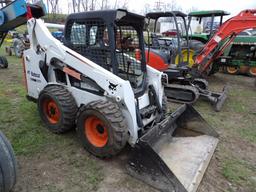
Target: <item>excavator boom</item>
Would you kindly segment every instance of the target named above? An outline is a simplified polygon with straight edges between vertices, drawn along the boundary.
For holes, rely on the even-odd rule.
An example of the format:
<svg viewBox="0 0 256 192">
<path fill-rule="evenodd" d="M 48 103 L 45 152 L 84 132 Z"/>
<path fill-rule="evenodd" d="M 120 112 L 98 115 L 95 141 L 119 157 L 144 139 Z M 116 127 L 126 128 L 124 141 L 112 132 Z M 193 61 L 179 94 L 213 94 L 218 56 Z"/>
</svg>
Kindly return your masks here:
<svg viewBox="0 0 256 192">
<path fill-rule="evenodd" d="M 198 67 L 199 65 L 199 70 L 201 74 L 208 70 L 212 62 L 220 56 L 228 45 L 233 41 L 237 34 L 247 29 L 254 28 L 256 28 L 256 9 L 251 9 L 253 10 L 247 10 L 241 11 L 238 15 L 231 18 L 222 24 L 218 30 L 205 46 L 203 50 L 201 52 L 196 58 L 195 62 Z M 224 45 L 220 43 L 224 41 Z"/>
</svg>

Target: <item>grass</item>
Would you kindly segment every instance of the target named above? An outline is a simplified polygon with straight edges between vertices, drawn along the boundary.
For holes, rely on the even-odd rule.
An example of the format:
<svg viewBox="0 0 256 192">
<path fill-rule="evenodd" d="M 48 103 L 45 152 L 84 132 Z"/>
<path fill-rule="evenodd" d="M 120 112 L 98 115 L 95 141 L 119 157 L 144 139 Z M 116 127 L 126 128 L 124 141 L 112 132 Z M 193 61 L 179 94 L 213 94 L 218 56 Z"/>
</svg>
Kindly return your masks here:
<svg viewBox="0 0 256 192">
<path fill-rule="evenodd" d="M 26 93 L 24 87 L 20 84 L 14 84 L 8 85 L 1 80 L 0 83 L 0 90 L 1 94 L 0 103 L 1 116 L 0 114 L 1 123 L 0 127 L 6 134 L 10 139 L 17 155 L 30 155 L 39 151 L 45 145 L 45 141 L 47 137 L 53 140 L 55 136 L 50 136 L 45 130 L 39 118 L 37 110 L 36 104 L 27 101 L 25 97 Z"/>
<path fill-rule="evenodd" d="M 35 153 L 44 145 L 44 141 L 47 135 L 44 131 L 41 131 L 43 128 L 39 119 L 36 107 L 36 105 L 32 103 L 27 101 L 25 97 L 26 93 L 25 88 L 23 84 L 22 77 L 22 69 L 21 60 L 13 56 L 8 58 L 10 68 L 15 67 L 16 69 L 13 75 L 12 72 L 9 74 L 9 69 L 7 69 L 6 76 L 8 78 L 3 78 L 4 74 L 1 74 L 0 87 L 0 112 L 1 110 L 0 119 L 1 121 L 0 128 L 7 136 L 11 141 L 15 151 L 19 155 L 29 155 Z M 1 50 L 1 56 L 5 53 Z"/>
<path fill-rule="evenodd" d="M 216 153 L 220 160 L 220 164 L 221 174 L 232 184 L 230 185 L 237 187 L 234 189 L 231 188 L 223 191 L 255 191 L 256 185 L 256 169 L 255 161 L 251 160 L 256 157 L 250 150 L 255 149 L 256 143 L 256 131 L 255 127 L 256 123 L 256 106 L 254 102 L 256 98 L 255 88 L 249 86 L 245 81 L 249 81 L 251 79 L 241 76 L 228 76 L 227 78 L 231 83 L 228 98 L 221 113 L 216 113 L 209 111 L 209 106 L 204 102 L 200 102 L 195 106 L 203 115 L 208 122 L 220 133 L 220 142 Z M 212 89 L 220 90 L 220 85 L 214 82 L 210 84 Z M 225 79 L 221 79 L 221 81 L 225 82 Z M 235 189 L 239 187 L 239 190 Z M 248 152 L 246 151 L 248 147 Z M 221 83 L 222 87 L 223 83 Z"/>
<path fill-rule="evenodd" d="M 240 129 L 239 133 L 241 137 L 246 139 L 247 140 L 251 142 L 256 143 L 256 135 L 255 128 L 255 124 L 253 125 L 251 125 L 247 127 L 243 128 Z"/>
<path fill-rule="evenodd" d="M 21 61 L 22 60 L 13 56 L 8 56 L 9 68 L 0 70 L 0 128 L 10 141 L 13 147 L 20 166 L 24 166 L 23 159 L 30 159 L 32 168 L 37 170 L 37 164 L 46 164 L 45 170 L 52 174 L 54 169 L 60 170 L 61 180 L 55 180 L 55 176 L 53 176 L 45 183 L 38 178 L 28 190 L 31 191 L 51 191 L 55 192 L 62 191 L 95 191 L 103 178 L 102 169 L 101 165 L 98 162 L 98 160 L 88 155 L 82 147 L 76 136 L 75 130 L 63 135 L 57 135 L 50 132 L 40 120 L 36 103 L 30 102 L 26 99 L 26 92 L 23 80 L 23 71 Z M 29 165 L 28 170 L 24 173 L 26 176 L 20 174 L 17 185 L 19 186 L 19 181 L 23 182 L 23 178 L 29 177 L 31 170 Z M 36 179 L 41 171 L 32 176 L 31 180 Z M 0 55 L 5 55 L 3 48 L 0 51 Z M 40 163 L 42 157 L 46 158 Z M 55 166 L 49 168 L 48 164 Z M 26 169 L 26 167 L 22 167 L 22 169 Z"/>
<path fill-rule="evenodd" d="M 252 189 L 254 189 L 256 188 L 256 184 L 255 175 L 256 169 L 255 165 L 254 167 L 250 165 L 244 161 L 239 160 L 235 159 L 229 159 L 224 161 L 223 166 L 222 172 L 225 177 L 230 181 L 240 186 L 247 185 Z"/>
</svg>

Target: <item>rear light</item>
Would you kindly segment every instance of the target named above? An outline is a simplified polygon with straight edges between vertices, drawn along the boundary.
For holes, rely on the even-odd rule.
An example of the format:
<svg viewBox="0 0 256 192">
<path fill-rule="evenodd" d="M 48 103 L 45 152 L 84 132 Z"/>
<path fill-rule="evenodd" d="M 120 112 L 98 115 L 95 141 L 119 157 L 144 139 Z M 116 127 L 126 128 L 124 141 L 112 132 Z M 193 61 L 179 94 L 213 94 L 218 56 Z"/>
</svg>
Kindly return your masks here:
<svg viewBox="0 0 256 192">
<path fill-rule="evenodd" d="M 141 53 L 140 49 L 135 49 L 135 59 L 140 61 L 141 59 Z"/>
</svg>

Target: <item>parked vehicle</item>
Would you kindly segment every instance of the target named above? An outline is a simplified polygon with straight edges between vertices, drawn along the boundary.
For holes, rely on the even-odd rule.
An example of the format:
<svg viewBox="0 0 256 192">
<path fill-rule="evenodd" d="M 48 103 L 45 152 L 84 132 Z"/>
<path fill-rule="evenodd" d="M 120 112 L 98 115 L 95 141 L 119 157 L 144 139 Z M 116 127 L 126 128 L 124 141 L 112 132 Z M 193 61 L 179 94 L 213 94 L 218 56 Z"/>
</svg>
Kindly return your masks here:
<svg viewBox="0 0 256 192">
<path fill-rule="evenodd" d="M 256 31 L 253 29 L 247 29 L 240 32 L 228 46 L 223 51 L 222 55 L 219 59 L 214 61 L 209 74 L 213 74 L 221 69 L 225 72 L 231 74 L 236 74 L 240 73 L 247 74 L 251 76 L 256 76 L 256 35 Z M 210 11 L 198 11 L 189 13 L 188 17 L 189 19 L 189 25 L 190 29 L 192 20 L 196 18 L 196 19 L 200 24 L 204 18 L 211 18 L 211 22 L 206 23 L 211 26 L 208 33 L 193 34 L 189 38 L 198 41 L 204 44 L 206 44 L 214 34 L 216 31 L 216 27 L 215 21 L 218 20 L 221 26 L 223 22 L 223 17 L 230 14 L 226 12 L 221 10 L 214 10 Z"/>
</svg>

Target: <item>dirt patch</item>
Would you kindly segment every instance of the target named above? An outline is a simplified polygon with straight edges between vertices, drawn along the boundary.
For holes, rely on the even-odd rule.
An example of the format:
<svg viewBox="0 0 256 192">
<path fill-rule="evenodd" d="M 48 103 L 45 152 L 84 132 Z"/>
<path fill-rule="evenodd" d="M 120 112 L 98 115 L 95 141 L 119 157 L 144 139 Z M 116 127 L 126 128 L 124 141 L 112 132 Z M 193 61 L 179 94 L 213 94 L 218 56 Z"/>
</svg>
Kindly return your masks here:
<svg viewBox="0 0 256 192">
<path fill-rule="evenodd" d="M 72 145 L 67 148 L 65 146 L 65 151 L 58 152 L 54 148 L 42 153 L 29 157 L 23 157 L 25 156 L 18 157 L 18 164 L 19 174 L 18 181 L 13 192 L 38 192 L 59 191 L 68 192 L 70 191 L 75 192 L 88 191 L 109 192 L 118 191 L 127 192 L 125 191 L 142 192 L 144 191 L 153 192 L 157 191 L 145 184 L 133 178 L 128 175 L 125 168 L 128 157 L 129 149 L 125 150 L 122 154 L 113 159 L 107 160 L 101 160 L 94 157 L 85 151 L 79 144 L 74 141 L 76 144 Z"/>
<path fill-rule="evenodd" d="M 198 192 L 222 192 L 226 190 L 224 189 L 228 189 L 230 188 L 230 184 L 223 176 L 220 170 L 220 164 L 219 159 L 216 154 L 215 154 L 212 159 L 206 172 L 200 186 L 199 185 Z"/>
<path fill-rule="evenodd" d="M 131 177 L 127 172 L 125 167 L 129 154 L 129 148 L 128 150 L 127 148 L 128 152 L 126 151 L 121 154 L 116 158 L 112 160 L 108 161 L 103 161 L 101 162 L 104 168 L 104 179 L 99 186 L 97 192 L 112 192 L 116 191 L 125 192 L 143 192 L 145 191 L 150 192 L 154 192 L 158 191 L 154 189 L 142 182 L 136 179 Z"/>
</svg>

